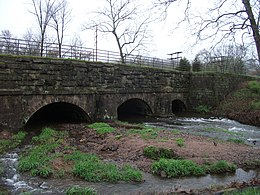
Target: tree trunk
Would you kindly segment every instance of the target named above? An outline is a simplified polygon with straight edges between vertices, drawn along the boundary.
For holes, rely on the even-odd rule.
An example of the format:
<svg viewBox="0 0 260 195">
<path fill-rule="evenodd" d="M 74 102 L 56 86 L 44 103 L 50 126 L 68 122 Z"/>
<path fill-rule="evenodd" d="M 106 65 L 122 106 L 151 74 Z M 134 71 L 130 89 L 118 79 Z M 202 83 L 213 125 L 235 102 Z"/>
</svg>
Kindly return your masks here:
<svg viewBox="0 0 260 195">
<path fill-rule="evenodd" d="M 248 19 L 250 20 L 251 27 L 253 34 L 254 39 L 257 51 L 258 57 L 258 61 L 260 65 L 260 36 L 257 24 L 253 14 L 252 9 L 250 3 L 250 1 L 248 0 L 242 0 L 243 3 L 247 14 L 248 15 Z"/>
</svg>

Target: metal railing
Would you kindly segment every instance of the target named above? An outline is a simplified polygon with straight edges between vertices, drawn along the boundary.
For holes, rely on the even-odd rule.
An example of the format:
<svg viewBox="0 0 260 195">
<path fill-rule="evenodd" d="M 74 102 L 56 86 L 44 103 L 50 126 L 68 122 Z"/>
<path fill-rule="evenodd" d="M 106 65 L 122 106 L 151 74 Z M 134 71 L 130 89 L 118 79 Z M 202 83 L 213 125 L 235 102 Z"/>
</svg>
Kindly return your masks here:
<svg viewBox="0 0 260 195">
<path fill-rule="evenodd" d="M 74 59 L 97 62 L 113 63 L 122 64 L 122 61 L 126 64 L 141 66 L 152 67 L 163 69 L 177 70 L 182 71 L 207 72 L 233 73 L 236 74 L 246 74 L 245 67 L 242 67 L 237 64 L 230 64 L 230 61 L 218 61 L 214 60 L 208 63 L 202 64 L 197 68 L 189 65 L 180 65 L 180 59 L 163 59 L 154 57 L 150 57 L 139 55 L 133 55 L 125 54 L 123 61 L 121 58 L 119 52 L 115 52 L 106 50 L 94 49 L 76 45 L 62 45 L 61 47 L 56 43 L 44 43 L 42 47 L 40 42 L 11 38 L 4 37 L 0 37 L 0 54 L 8 54 L 19 55 L 36 56 L 56 58 L 61 58 Z"/>
<path fill-rule="evenodd" d="M 0 54 L 26 55 L 29 56 L 39 56 L 43 57 L 60 58 L 75 59 L 89 61 L 97 62 L 116 63 L 121 64 L 122 62 L 119 52 L 89 48 L 81 46 L 73 45 L 62 45 L 59 49 L 59 45 L 56 43 L 44 43 L 42 47 L 40 42 L 12 38 L 0 37 Z M 165 69 L 175 69 L 179 66 L 179 61 L 176 61 L 168 59 L 162 59 L 153 57 L 149 57 L 140 55 L 132 55 L 124 54 L 124 64 L 129 64 L 143 66 L 153 67 Z"/>
</svg>

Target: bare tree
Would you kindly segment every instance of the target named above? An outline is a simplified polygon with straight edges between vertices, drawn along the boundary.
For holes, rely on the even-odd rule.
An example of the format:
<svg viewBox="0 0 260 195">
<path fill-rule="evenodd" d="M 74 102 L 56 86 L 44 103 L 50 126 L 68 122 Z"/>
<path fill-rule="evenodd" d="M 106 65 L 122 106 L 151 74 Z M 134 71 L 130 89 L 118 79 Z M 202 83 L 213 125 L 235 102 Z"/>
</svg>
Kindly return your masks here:
<svg viewBox="0 0 260 195">
<path fill-rule="evenodd" d="M 148 25 L 151 21 L 151 16 L 147 15 L 144 17 L 140 15 L 140 12 L 138 12 L 139 7 L 135 3 L 137 2 L 133 0 L 105 0 L 106 4 L 104 8 L 100 11 L 96 12 L 96 17 L 91 23 L 84 26 L 85 29 L 95 29 L 100 32 L 105 33 L 112 33 L 115 38 L 120 54 L 121 62 L 125 63 L 125 53 L 130 54 L 143 46 L 145 40 L 148 36 Z"/>
<path fill-rule="evenodd" d="M 64 34 L 69 22 L 71 21 L 71 11 L 68 6 L 68 4 L 66 0 L 62 0 L 62 1 L 58 3 L 55 9 L 57 11 L 52 14 L 52 19 L 49 25 L 55 30 L 57 36 L 58 48 L 59 56 L 61 59 L 62 55 L 62 47 L 64 36 Z"/>
<path fill-rule="evenodd" d="M 209 38 L 213 38 L 220 37 L 220 39 L 216 42 L 221 43 L 225 38 L 229 38 L 232 36 L 234 40 L 239 36 L 243 42 L 246 37 L 253 35 L 254 43 L 256 47 L 258 57 L 258 61 L 260 64 L 260 37 L 259 33 L 260 11 L 260 4 L 259 0 L 243 0 L 239 1 L 231 0 L 220 0 L 216 1 L 208 1 L 209 5 L 211 3 L 215 4 L 210 8 L 207 16 L 198 16 L 194 18 L 197 30 L 197 36 L 198 40 L 204 40 Z M 182 1 L 186 3 L 187 7 L 185 13 L 185 18 L 189 21 L 191 18 L 189 12 L 191 6 L 192 0 L 156 0 L 156 4 L 163 5 L 167 9 L 172 3 L 178 1 Z"/>
<path fill-rule="evenodd" d="M 43 56 L 44 47 L 44 43 L 46 36 L 46 31 L 52 17 L 56 12 L 58 7 L 56 6 L 55 5 L 55 0 L 32 0 L 33 6 L 33 10 L 29 12 L 31 13 L 36 17 L 37 21 L 40 31 L 40 55 Z"/>
<path fill-rule="evenodd" d="M 220 45 L 216 47 L 211 51 L 203 50 L 198 53 L 195 58 L 201 62 L 203 63 L 203 64 L 202 68 L 206 71 L 213 71 L 211 70 L 218 71 L 223 73 L 227 72 L 232 73 L 245 73 L 246 67 L 246 62 L 248 61 L 247 50 L 243 45 L 235 44 L 231 45 Z"/>
<path fill-rule="evenodd" d="M 31 55 L 36 56 L 40 55 L 40 41 L 35 36 L 32 32 L 31 30 L 27 30 L 27 31 L 23 36 L 23 37 L 25 44 L 23 49 L 22 47 L 22 53 L 23 51 L 24 55 Z"/>
</svg>

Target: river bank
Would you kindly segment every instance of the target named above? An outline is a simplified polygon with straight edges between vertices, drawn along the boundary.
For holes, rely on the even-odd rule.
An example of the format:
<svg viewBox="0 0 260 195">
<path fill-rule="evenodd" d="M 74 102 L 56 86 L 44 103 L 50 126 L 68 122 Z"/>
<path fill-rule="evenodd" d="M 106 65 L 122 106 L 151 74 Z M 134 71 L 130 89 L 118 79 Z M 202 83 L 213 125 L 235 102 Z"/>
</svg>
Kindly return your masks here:
<svg viewBox="0 0 260 195">
<path fill-rule="evenodd" d="M 199 191 L 201 195 L 203 191 L 208 193 L 220 190 L 223 186 L 213 189 L 209 187 L 211 184 L 196 189 L 178 185 L 180 178 L 175 180 L 174 184 L 172 180 L 167 180 L 165 175 L 162 171 L 159 176 L 162 180 L 158 183 L 149 182 L 151 172 L 152 174 L 151 166 L 155 160 L 147 157 L 144 153 L 144 148 L 151 146 L 161 148 L 170 149 L 178 158 L 190 160 L 197 163 L 198 165 L 209 164 L 223 160 L 235 164 L 239 168 L 247 169 L 252 168 L 256 169 L 260 167 L 260 152 L 259 147 L 246 145 L 241 143 L 236 143 L 234 141 L 225 141 L 202 136 L 188 134 L 176 129 L 168 130 L 161 128 L 156 128 L 146 127 L 144 130 L 144 125 L 124 123 L 116 121 L 108 123 L 115 130 L 104 134 L 98 133 L 86 124 L 60 124 L 54 128 L 61 132 L 68 132 L 64 138 L 63 144 L 51 152 L 59 154 L 70 154 L 76 149 L 84 153 L 97 155 L 103 162 L 115 164 L 120 167 L 126 164 L 128 164 L 144 173 L 144 181 L 130 185 L 119 182 L 119 185 L 115 184 L 98 184 L 90 183 L 74 177 L 71 170 L 73 168 L 71 162 L 58 158 L 52 159 L 49 163 L 55 173 L 63 173 L 61 179 L 59 175 L 52 174 L 49 179 L 44 179 L 38 178 L 41 180 L 40 184 L 48 183 L 57 186 L 62 195 L 69 184 L 96 187 L 99 194 L 107 194 L 109 187 L 113 195 L 116 188 L 119 194 L 123 194 L 119 192 L 127 190 L 131 185 L 132 191 L 128 194 L 152 194 L 152 192 L 168 194 L 174 192 L 192 194 Z M 234 183 L 230 180 L 223 184 L 228 188 L 233 186 L 242 187 L 254 185 L 260 185 L 260 180 L 253 177 L 245 181 L 241 180 Z M 138 186 L 147 185 L 155 186 L 156 183 L 157 188 L 152 189 L 148 192 L 146 188 L 139 189 Z M 27 145 L 34 143 L 28 140 L 25 142 L 26 150 L 32 147 Z M 170 185 L 164 189 L 157 187 L 167 183 Z M 1 134 L 2 138 L 7 138 L 11 136 L 6 134 Z M 209 181 L 209 177 L 202 178 L 200 181 Z M 33 178 L 27 174 L 28 181 Z M 221 185 L 221 178 L 217 183 Z M 202 190 L 203 187 L 211 189 Z M 212 185 L 217 186 L 214 182 Z M 69 183 L 64 182 L 69 180 Z M 216 178 L 212 180 L 216 181 Z M 35 132 L 30 133 L 35 134 Z"/>
</svg>

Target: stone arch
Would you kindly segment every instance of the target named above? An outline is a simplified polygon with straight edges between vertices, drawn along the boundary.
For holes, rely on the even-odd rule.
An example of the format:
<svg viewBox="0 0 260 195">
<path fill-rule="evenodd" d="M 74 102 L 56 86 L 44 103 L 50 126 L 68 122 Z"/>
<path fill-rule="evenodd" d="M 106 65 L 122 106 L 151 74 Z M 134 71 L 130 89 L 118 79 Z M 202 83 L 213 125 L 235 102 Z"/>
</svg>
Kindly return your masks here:
<svg viewBox="0 0 260 195">
<path fill-rule="evenodd" d="M 187 108 L 186 107 L 185 103 L 181 100 L 180 99 L 176 99 L 172 101 L 172 113 L 176 114 L 180 113 L 185 112 Z"/>
<path fill-rule="evenodd" d="M 152 114 L 152 110 L 148 103 L 141 99 L 137 98 L 132 98 L 125 101 L 121 104 L 118 106 L 117 111 L 117 117 L 119 120 L 122 119 L 129 117 L 147 116 L 151 116 Z"/>
<path fill-rule="evenodd" d="M 87 122 L 91 122 L 91 118 L 89 116 L 84 110 L 84 109 L 79 106 L 75 104 L 63 101 L 55 101 L 57 102 L 52 102 L 48 104 L 46 104 L 46 102 L 42 104 L 44 106 L 42 106 L 30 114 L 25 124 L 25 127 L 27 127 L 35 124 L 40 125 L 41 122 L 43 124 L 42 125 L 54 123 L 72 123 Z"/>
</svg>

